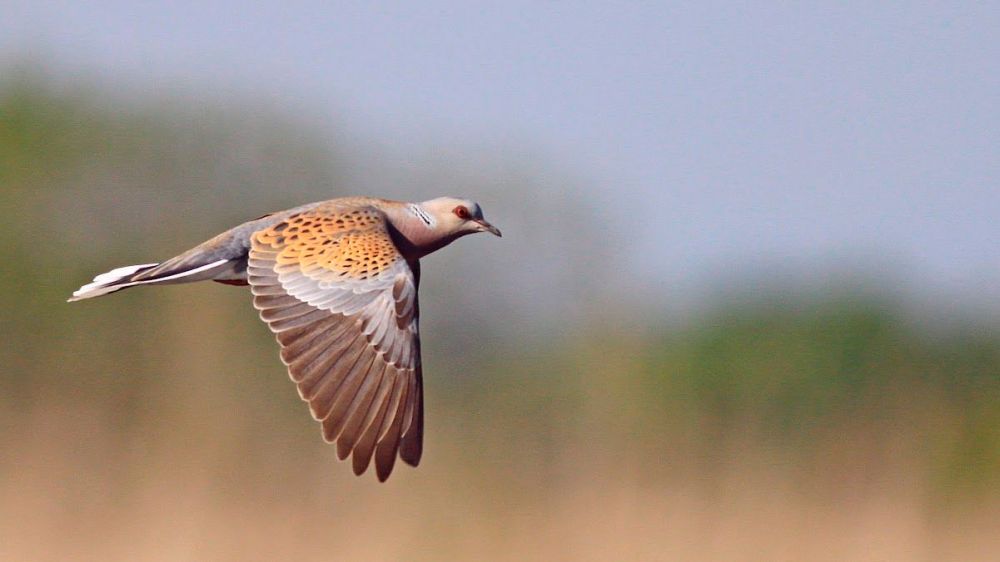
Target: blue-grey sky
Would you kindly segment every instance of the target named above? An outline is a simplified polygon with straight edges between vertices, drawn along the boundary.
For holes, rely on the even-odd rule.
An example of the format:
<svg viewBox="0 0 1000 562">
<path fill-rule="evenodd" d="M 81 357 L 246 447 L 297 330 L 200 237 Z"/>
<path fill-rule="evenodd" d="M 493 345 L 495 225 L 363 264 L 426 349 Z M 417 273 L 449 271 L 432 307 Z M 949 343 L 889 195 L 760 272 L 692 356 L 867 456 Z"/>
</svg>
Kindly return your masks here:
<svg viewBox="0 0 1000 562">
<path fill-rule="evenodd" d="M 70 72 L 140 88 L 161 88 L 218 98 L 238 94 L 334 115 L 370 138 L 405 151 L 427 142 L 528 147 L 582 178 L 610 206 L 609 221 L 635 225 L 625 252 L 646 281 L 682 283 L 761 264 L 861 259 L 876 269 L 888 263 L 932 288 L 989 298 L 1000 296 L 1000 3 L 951 2 L 724 3 L 522 2 L 191 2 L 51 2 L 6 0 L 0 19 L 0 48 L 7 58 L 39 56 Z"/>
</svg>

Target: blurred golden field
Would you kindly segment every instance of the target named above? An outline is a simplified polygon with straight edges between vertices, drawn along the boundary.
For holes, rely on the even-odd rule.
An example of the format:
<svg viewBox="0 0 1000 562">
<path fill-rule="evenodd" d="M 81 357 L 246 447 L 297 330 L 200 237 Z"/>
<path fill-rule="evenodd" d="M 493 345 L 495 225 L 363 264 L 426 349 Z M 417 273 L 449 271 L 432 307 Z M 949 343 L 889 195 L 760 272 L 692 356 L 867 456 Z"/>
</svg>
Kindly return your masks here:
<svg viewBox="0 0 1000 562">
<path fill-rule="evenodd" d="M 274 109 L 247 104 L 225 110 L 181 99 L 143 99 L 45 79 L 34 72 L 12 71 L 0 83 L 0 200 L 3 204 L 0 386 L 0 560 L 810 560 L 996 560 L 1000 555 L 1000 323 L 997 318 L 939 318 L 896 297 L 890 284 L 871 291 L 845 287 L 760 290 L 718 300 L 683 319 L 661 318 L 628 299 L 612 268 L 593 268 L 594 260 L 614 260 L 618 234 L 577 230 L 593 210 L 581 203 L 556 221 L 538 213 L 568 180 L 526 165 L 443 149 L 415 159 L 411 170 L 380 170 L 378 156 Z M 276 343 L 252 309 L 246 289 L 207 284 L 135 290 L 69 306 L 63 301 L 75 288 L 112 267 L 167 258 L 242 220 L 299 203 L 357 193 L 414 199 L 452 193 L 478 198 L 505 238 L 465 240 L 427 259 L 422 286 L 427 432 L 424 460 L 418 470 L 399 465 L 387 484 L 353 476 L 324 442 L 278 360 Z"/>
</svg>

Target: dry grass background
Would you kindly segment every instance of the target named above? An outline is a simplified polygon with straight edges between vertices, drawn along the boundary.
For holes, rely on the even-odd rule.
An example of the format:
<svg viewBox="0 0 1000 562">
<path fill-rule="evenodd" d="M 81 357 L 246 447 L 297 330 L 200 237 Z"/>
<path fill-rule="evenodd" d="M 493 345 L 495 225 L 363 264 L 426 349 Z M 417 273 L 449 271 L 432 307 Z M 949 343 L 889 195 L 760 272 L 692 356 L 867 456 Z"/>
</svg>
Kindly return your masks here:
<svg viewBox="0 0 1000 562">
<path fill-rule="evenodd" d="M 4 441 L 5 450 L 16 451 L 16 466 L 4 473 L 0 522 L 5 533 L 0 555 L 5 560 L 549 560 L 992 560 L 997 552 L 997 501 L 949 509 L 936 508 L 916 484 L 921 479 L 911 463 L 871 468 L 837 466 L 838 487 L 819 486 L 777 463 L 737 454 L 709 477 L 690 471 L 668 477 L 649 477 L 641 466 L 592 449 L 582 439 L 566 446 L 591 453 L 553 459 L 546 479 L 519 476 L 518 472 L 536 473 L 539 468 L 516 456 L 488 467 L 478 463 L 475 447 L 454 447 L 464 436 L 445 427 L 435 427 L 426 464 L 416 471 L 402 471 L 381 487 L 371 479 L 356 480 L 325 451 L 288 450 L 275 430 L 260 430 L 255 446 L 238 446 L 241 432 L 189 419 L 206 430 L 194 443 L 160 434 L 120 440 L 95 408 L 53 403 L 57 416 L 41 412 L 20 421 L 31 438 Z"/>
<path fill-rule="evenodd" d="M 223 112 L 159 100 L 102 100 L 106 93 L 21 76 L 0 91 L 0 198 L 8 219 L 0 230 L 4 274 L 0 294 L 0 560 L 632 560 L 987 561 L 1000 556 L 1000 340 L 995 319 L 951 319 L 958 328 L 928 330 L 933 321 L 892 299 L 847 293 L 809 298 L 749 295 L 743 301 L 719 302 L 679 324 L 636 312 L 610 279 L 586 274 L 593 259 L 613 259 L 615 234 L 576 232 L 588 208 L 572 209 L 560 224 L 535 214 L 565 180 L 505 163 L 484 163 L 490 173 L 475 174 L 475 156 L 444 159 L 436 153 L 413 170 L 378 171 L 378 156 L 327 143 L 317 131 L 256 108 Z M 63 304 L 67 294 L 100 270 L 175 253 L 226 226 L 268 210 L 340 194 L 329 186 L 345 183 L 359 190 L 416 198 L 444 193 L 482 193 L 487 212 L 506 232 L 502 245 L 469 239 L 425 267 L 424 296 L 428 424 L 425 458 L 418 470 L 400 465 L 387 484 L 353 476 L 323 441 L 277 359 L 276 346 L 240 289 L 213 285 L 130 291 L 91 303 Z M 585 252 L 572 242 L 586 236 Z"/>
</svg>

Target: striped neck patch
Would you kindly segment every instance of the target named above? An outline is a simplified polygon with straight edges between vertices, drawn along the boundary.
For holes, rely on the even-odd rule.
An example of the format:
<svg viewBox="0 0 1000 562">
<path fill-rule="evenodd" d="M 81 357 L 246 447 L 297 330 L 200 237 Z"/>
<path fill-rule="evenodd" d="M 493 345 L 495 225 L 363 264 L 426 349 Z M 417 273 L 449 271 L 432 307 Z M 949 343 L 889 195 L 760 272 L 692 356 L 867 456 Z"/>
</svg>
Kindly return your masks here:
<svg viewBox="0 0 1000 562">
<path fill-rule="evenodd" d="M 434 226 L 434 221 L 432 218 L 423 208 L 416 204 L 412 204 L 407 207 L 410 213 L 419 218 L 426 226 L 430 227 Z"/>
</svg>

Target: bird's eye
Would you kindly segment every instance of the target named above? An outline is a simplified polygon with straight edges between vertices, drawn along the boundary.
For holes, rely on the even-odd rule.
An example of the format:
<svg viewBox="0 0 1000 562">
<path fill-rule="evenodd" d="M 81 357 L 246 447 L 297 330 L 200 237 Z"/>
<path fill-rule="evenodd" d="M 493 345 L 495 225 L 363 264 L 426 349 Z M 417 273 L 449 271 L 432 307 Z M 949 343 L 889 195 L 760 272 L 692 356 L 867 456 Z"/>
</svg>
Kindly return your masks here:
<svg viewBox="0 0 1000 562">
<path fill-rule="evenodd" d="M 464 206 L 457 206 L 453 211 L 460 219 L 467 220 L 471 217 L 469 210 Z"/>
</svg>

